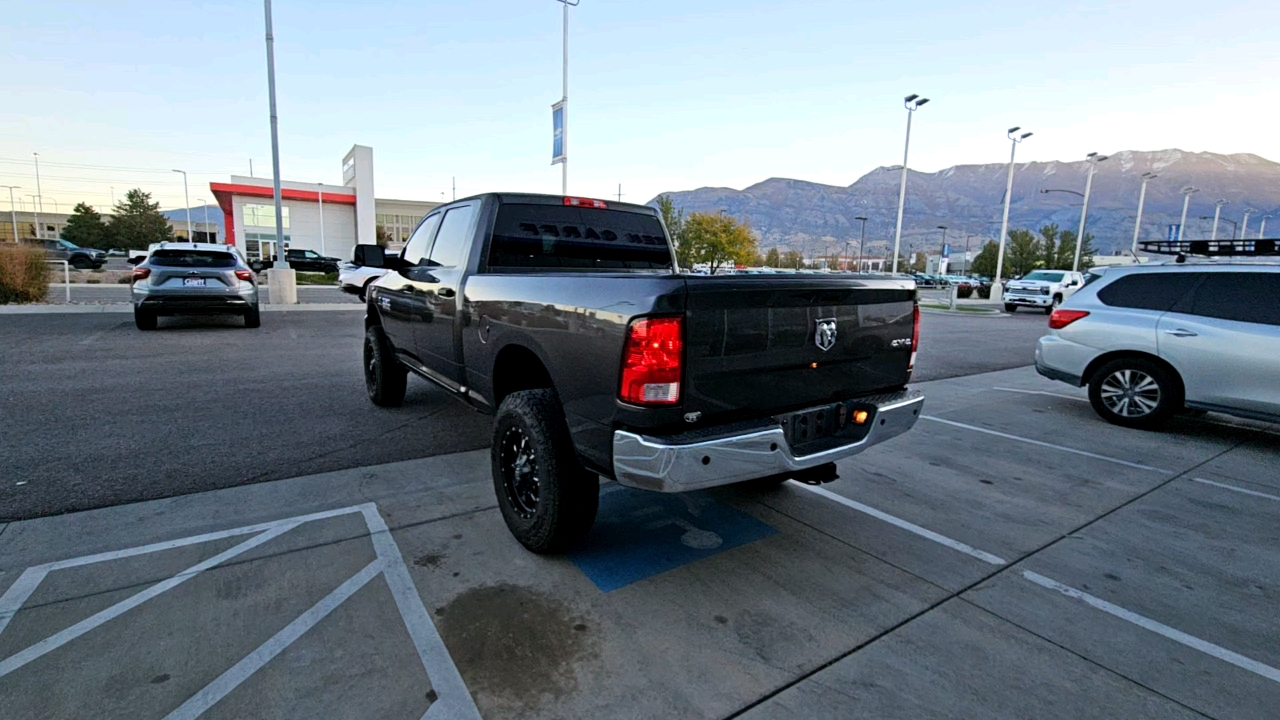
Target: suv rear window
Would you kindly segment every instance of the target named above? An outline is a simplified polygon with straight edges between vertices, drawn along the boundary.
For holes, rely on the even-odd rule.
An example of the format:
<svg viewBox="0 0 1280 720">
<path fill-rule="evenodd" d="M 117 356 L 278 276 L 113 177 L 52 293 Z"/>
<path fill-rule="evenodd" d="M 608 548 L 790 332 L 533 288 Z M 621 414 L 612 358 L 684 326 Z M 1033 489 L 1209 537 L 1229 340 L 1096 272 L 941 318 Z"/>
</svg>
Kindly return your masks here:
<svg viewBox="0 0 1280 720">
<path fill-rule="evenodd" d="M 1193 288 L 1202 274 L 1191 272 L 1160 272 L 1158 273 L 1136 273 L 1124 275 L 1098 291 L 1097 297 L 1108 306 L 1152 310 L 1164 312 L 1169 310 Z"/>
<path fill-rule="evenodd" d="M 491 241 L 488 262 L 489 268 L 645 269 L 671 269 L 672 261 L 665 234 L 658 219 L 650 215 L 627 211 L 533 204 L 505 204 L 499 207 Z"/>
<path fill-rule="evenodd" d="M 235 257 L 230 253 L 215 251 L 187 250 L 176 249 L 158 249 L 152 252 L 148 261 L 151 266 L 172 267 L 229 268 L 235 267 L 237 263 Z"/>
<path fill-rule="evenodd" d="M 1206 273 L 1205 282 L 1198 287 L 1188 314 L 1234 321 L 1275 325 L 1280 325 L 1280 273 L 1270 272 L 1230 272 L 1226 273 Z"/>
</svg>

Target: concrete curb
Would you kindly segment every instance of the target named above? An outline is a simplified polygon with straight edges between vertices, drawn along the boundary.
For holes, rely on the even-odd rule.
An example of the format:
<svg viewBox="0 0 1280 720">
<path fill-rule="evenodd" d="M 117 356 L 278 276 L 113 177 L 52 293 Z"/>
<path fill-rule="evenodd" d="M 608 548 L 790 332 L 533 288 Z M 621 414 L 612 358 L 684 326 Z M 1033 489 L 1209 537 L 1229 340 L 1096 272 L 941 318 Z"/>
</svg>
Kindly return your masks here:
<svg viewBox="0 0 1280 720">
<path fill-rule="evenodd" d="M 996 309 L 966 310 L 956 310 L 932 308 L 921 305 L 920 308 L 921 313 L 973 317 L 1008 317 L 1008 314 Z"/>
<path fill-rule="evenodd" d="M 0 306 L 0 315 L 55 314 L 129 313 L 133 311 L 131 303 L 101 303 L 99 304 L 42 304 L 7 306 Z M 329 311 L 363 311 L 365 306 L 355 303 L 302 303 L 286 306 L 267 304 L 261 306 L 262 312 Z"/>
</svg>

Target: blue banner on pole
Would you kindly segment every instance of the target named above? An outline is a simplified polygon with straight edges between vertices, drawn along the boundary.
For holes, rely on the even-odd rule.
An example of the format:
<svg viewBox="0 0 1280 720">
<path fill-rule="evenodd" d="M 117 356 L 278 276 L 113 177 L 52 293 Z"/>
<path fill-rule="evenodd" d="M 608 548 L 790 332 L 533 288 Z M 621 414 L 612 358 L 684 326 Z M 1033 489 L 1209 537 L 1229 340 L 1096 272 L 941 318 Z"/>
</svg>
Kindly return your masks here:
<svg viewBox="0 0 1280 720">
<path fill-rule="evenodd" d="M 552 106 L 553 116 L 553 158 L 550 164 L 555 164 L 564 162 L 566 158 L 565 150 L 564 135 L 565 103 L 563 100 Z"/>
<path fill-rule="evenodd" d="M 942 251 L 942 257 L 949 258 L 951 251 L 951 247 L 949 243 L 944 243 Z"/>
<path fill-rule="evenodd" d="M 1179 236 L 1180 224 L 1171 224 L 1168 226 L 1167 239 L 1169 241 L 1177 241 Z"/>
</svg>

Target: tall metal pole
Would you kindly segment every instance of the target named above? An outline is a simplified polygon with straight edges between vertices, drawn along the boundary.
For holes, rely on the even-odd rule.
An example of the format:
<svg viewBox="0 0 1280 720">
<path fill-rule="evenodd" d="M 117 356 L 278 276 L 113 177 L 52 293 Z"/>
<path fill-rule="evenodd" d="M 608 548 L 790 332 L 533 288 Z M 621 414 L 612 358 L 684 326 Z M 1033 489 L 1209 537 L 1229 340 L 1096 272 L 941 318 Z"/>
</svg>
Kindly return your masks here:
<svg viewBox="0 0 1280 720">
<path fill-rule="evenodd" d="M 42 197 L 38 160 L 38 152 L 32 152 L 33 156 L 35 168 L 35 172 L 37 187 L 37 197 L 39 201 L 39 210 L 43 212 Z"/>
<path fill-rule="evenodd" d="M 863 250 L 865 239 L 865 231 L 866 223 L 868 218 L 859 216 L 859 217 L 854 218 L 861 221 L 861 228 L 858 259 L 857 272 L 862 272 Z"/>
<path fill-rule="evenodd" d="M 1261 219 L 1261 226 L 1259 230 L 1258 238 L 1261 239 L 1265 238 L 1265 228 L 1267 219 L 1271 218 L 1273 216 L 1269 215 L 1263 215 Z"/>
<path fill-rule="evenodd" d="M 904 157 L 900 182 L 900 190 L 896 224 L 892 266 L 892 272 L 896 274 L 898 269 L 903 217 L 905 202 L 905 194 L 908 171 L 909 146 L 912 117 L 916 109 L 930 101 L 928 98 L 920 98 L 916 93 L 904 97 L 904 106 L 908 113 L 904 146 Z"/>
<path fill-rule="evenodd" d="M 208 220 L 208 209 L 204 198 L 197 198 L 197 202 L 202 205 L 204 218 L 203 223 L 205 226 L 204 231 L 206 234 L 206 241 L 209 241 Z"/>
<path fill-rule="evenodd" d="M 567 195 L 568 133 L 568 63 L 569 43 L 568 39 L 569 23 L 569 1 L 561 0 L 563 7 L 563 52 L 562 75 L 562 152 L 563 156 L 562 165 L 562 195 Z"/>
<path fill-rule="evenodd" d="M 284 246 L 283 221 L 278 135 L 278 122 L 275 87 L 274 50 L 274 42 L 272 24 L 271 0 L 264 0 L 265 32 L 269 92 L 270 126 L 272 153 L 273 179 L 273 191 L 275 214 L 277 264 L 272 266 L 277 269 L 288 269 L 289 265 Z"/>
<path fill-rule="evenodd" d="M 10 195 L 11 217 L 13 232 L 13 239 L 15 244 L 19 242 L 18 227 L 16 220 L 16 211 L 14 203 L 14 199 L 13 190 L 20 189 L 20 186 L 0 186 L 8 189 Z M 1262 224 L 1265 228 L 1265 217 Z"/>
<path fill-rule="evenodd" d="M 1191 186 L 1186 186 L 1181 191 L 1184 195 L 1184 200 L 1178 232 L 1177 239 L 1180 243 L 1183 239 L 1185 234 L 1185 228 L 1189 205 L 1190 195 L 1200 190 Z"/>
<path fill-rule="evenodd" d="M 320 187 L 318 194 L 320 225 L 320 251 L 321 255 L 326 255 L 325 246 L 323 198 L 323 183 L 317 183 Z"/>
<path fill-rule="evenodd" d="M 1001 282 L 1006 241 L 1008 230 L 1008 219 L 1010 210 L 1012 185 L 1015 166 L 1016 145 L 1033 134 L 1029 132 L 1019 136 L 1015 134 L 1022 128 L 1016 126 L 1007 130 L 1007 136 L 1011 141 L 1011 154 L 1008 168 L 1000 235 L 999 239 L 996 274 L 993 280 L 990 299 L 997 302 L 1001 300 L 1003 292 L 1003 287 Z"/>
<path fill-rule="evenodd" d="M 1147 172 L 1142 175 L 1142 179 L 1136 219 L 1132 242 L 1131 252 L 1136 256 L 1137 247 L 1142 219 L 1147 182 L 1159 176 L 1153 173 Z"/>
<path fill-rule="evenodd" d="M 1096 153 L 1089 153 L 1087 157 L 1088 169 L 1085 192 L 1083 198 L 1083 202 L 1080 223 L 1075 245 L 1072 272 L 1078 272 L 1081 254 L 1085 236 L 1087 213 L 1092 181 L 1097 164 L 1107 159 L 1108 156 L 1100 156 Z"/>
<path fill-rule="evenodd" d="M 28 195 L 27 197 L 31 198 L 33 202 L 33 209 L 35 229 L 35 235 L 36 239 L 42 239 L 43 234 L 39 218 L 39 210 L 37 206 L 38 195 Z"/>
<path fill-rule="evenodd" d="M 1215 203 L 1215 210 L 1211 234 L 1211 240 L 1216 240 L 1216 238 L 1219 222 L 1221 209 L 1227 202 L 1225 199 L 1221 199 Z"/>
<path fill-rule="evenodd" d="M 452 196 L 451 200 L 456 200 L 456 176 L 451 176 L 451 185 L 452 191 L 451 189 Z"/>
<path fill-rule="evenodd" d="M 1249 216 L 1255 211 L 1251 209 L 1246 209 L 1244 212 L 1239 235 L 1241 240 L 1246 239 L 1247 233 L 1247 227 Z M 1233 231 L 1233 240 L 1235 239 Z"/>
<path fill-rule="evenodd" d="M 186 208 L 186 221 L 188 233 L 188 242 L 194 242 L 194 238 L 191 220 L 187 176 L 185 171 L 176 169 L 172 171 L 183 175 L 184 191 L 184 200 Z"/>
<path fill-rule="evenodd" d="M 937 274 L 941 275 L 950 273 L 944 273 L 943 270 L 944 255 L 946 254 L 946 236 L 947 226 L 937 226 L 937 229 L 942 230 L 942 239 L 940 247 L 939 261 L 938 266 L 939 269 Z M 948 264 L 947 270 L 949 270 L 949 262 Z"/>
</svg>

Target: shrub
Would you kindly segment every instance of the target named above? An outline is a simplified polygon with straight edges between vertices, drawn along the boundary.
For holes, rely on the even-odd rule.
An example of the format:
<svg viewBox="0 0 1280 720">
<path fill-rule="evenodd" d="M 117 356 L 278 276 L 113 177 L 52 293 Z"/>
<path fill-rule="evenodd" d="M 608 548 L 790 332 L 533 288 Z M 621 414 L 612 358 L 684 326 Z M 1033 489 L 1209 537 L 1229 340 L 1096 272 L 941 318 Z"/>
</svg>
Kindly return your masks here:
<svg viewBox="0 0 1280 720">
<path fill-rule="evenodd" d="M 43 248 L 32 246 L 0 247 L 0 304 L 44 302 L 48 289 L 48 268 Z"/>
<path fill-rule="evenodd" d="M 972 297 L 974 289 L 972 285 L 966 285 L 960 285 L 956 287 L 957 298 L 962 299 L 968 299 Z"/>
</svg>

